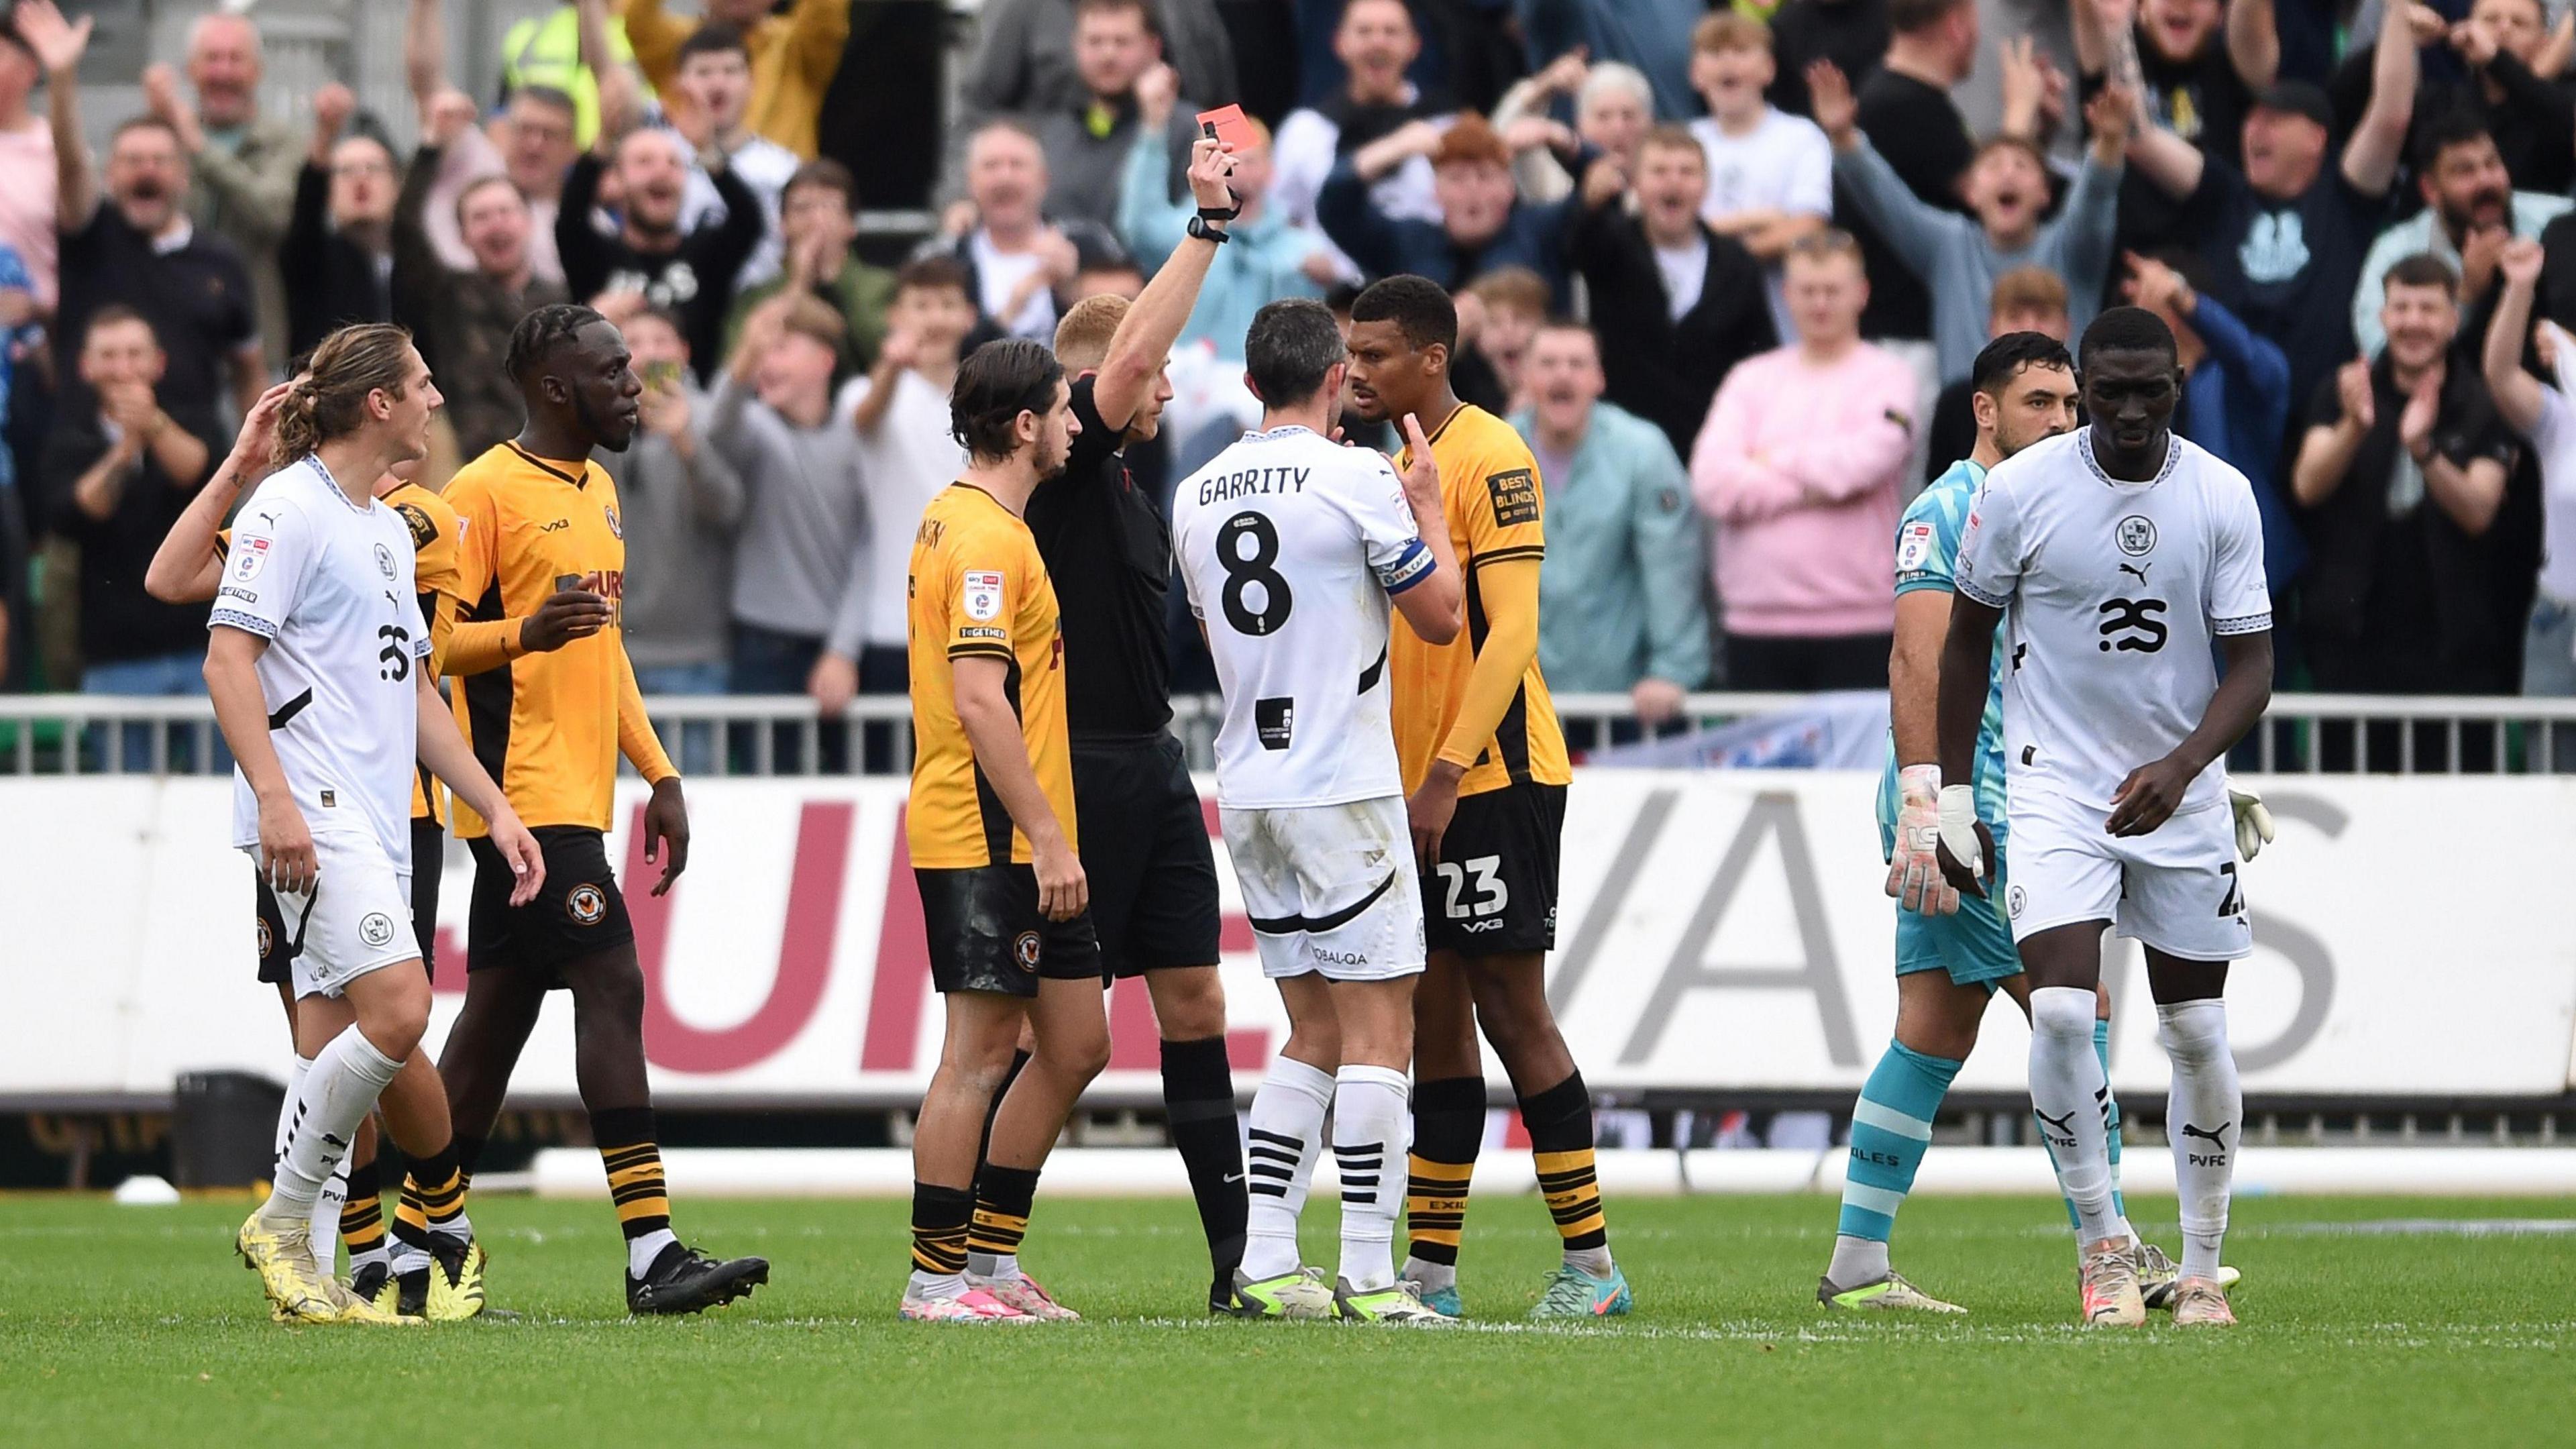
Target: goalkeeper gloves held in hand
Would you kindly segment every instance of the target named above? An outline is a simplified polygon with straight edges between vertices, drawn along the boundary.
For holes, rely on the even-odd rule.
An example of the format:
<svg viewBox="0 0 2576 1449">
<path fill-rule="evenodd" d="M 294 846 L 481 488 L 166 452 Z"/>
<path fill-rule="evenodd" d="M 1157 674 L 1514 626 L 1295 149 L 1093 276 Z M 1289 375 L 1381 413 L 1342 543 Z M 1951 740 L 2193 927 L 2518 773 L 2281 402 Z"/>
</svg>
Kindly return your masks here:
<svg viewBox="0 0 2576 1449">
<path fill-rule="evenodd" d="M 2233 815 L 2236 844 L 2241 859 L 2248 862 L 2254 860 L 2264 845 L 2276 839 L 2276 827 L 2258 792 L 2231 783 L 2228 787 L 2228 797 Z"/>
<path fill-rule="evenodd" d="M 1899 775 L 1899 808 L 1885 893 L 1899 900 L 1902 909 L 1922 914 L 1945 915 L 1957 912 L 1959 893 L 1944 880 L 1935 851 L 1939 837 L 1938 798 L 1941 793 L 1941 770 L 1935 763 L 1904 766 Z"/>
</svg>

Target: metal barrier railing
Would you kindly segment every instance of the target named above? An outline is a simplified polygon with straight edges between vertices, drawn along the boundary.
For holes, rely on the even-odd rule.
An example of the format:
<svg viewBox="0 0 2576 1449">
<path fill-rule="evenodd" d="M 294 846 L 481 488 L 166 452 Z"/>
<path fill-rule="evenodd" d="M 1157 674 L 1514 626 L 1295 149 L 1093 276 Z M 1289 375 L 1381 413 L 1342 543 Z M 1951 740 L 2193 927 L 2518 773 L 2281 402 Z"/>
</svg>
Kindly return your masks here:
<svg viewBox="0 0 2576 1449">
<path fill-rule="evenodd" d="M 2263 724 L 2230 758 L 2235 767 L 2271 773 L 2528 774 L 2576 772 L 2576 699 L 2505 697 L 2396 697 L 2310 694 L 2276 696 Z M 693 775 L 897 774 L 908 770 L 913 748 L 909 701 L 899 696 L 862 696 L 839 718 L 827 720 L 802 696 L 660 696 L 646 703 L 667 750 Z M 217 773 L 229 770 L 208 703 L 201 697 L 146 698 L 57 694 L 0 697 L 0 775 L 109 775 L 139 773 Z M 1681 726 L 1706 729 L 1810 706 L 1806 695 L 1701 693 L 1687 699 Z M 1617 694 L 1569 694 L 1554 701 L 1571 735 L 1592 739 L 1637 722 L 1629 699 Z M 1196 768 L 1211 769 L 1220 705 L 1215 695 L 1176 697 L 1173 726 Z"/>
</svg>

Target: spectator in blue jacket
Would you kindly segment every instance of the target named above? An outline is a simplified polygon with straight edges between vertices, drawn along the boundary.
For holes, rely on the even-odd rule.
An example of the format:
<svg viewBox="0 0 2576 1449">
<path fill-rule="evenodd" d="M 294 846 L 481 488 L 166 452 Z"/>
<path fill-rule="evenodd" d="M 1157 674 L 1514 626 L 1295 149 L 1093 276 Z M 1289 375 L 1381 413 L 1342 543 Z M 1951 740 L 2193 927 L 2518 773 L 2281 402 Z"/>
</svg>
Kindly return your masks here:
<svg viewBox="0 0 2576 1449">
<path fill-rule="evenodd" d="M 2198 285 L 2203 265 L 2197 252 L 2176 246 L 2156 258 L 2127 253 L 2122 295 L 2132 304 L 2156 313 L 2174 333 L 2185 380 L 2174 428 L 2245 475 L 2253 485 L 2263 528 L 2266 576 L 2276 596 L 2284 592 L 2306 563 L 2306 545 L 2287 500 L 2282 496 L 2275 477 L 2291 406 L 2290 366 L 2280 345 L 2254 332 Z"/>
<path fill-rule="evenodd" d="M 1489 270 L 1512 265 L 1527 267 L 1545 279 L 1560 306 L 1565 302 L 1564 237 L 1577 197 L 1536 205 L 1518 199 L 1510 166 L 1516 152 L 1544 143 L 1555 148 L 1578 177 L 1595 154 L 1558 121 L 1535 118 L 1517 124 L 1508 137 L 1471 112 L 1441 130 L 1428 122 L 1415 122 L 1357 150 L 1338 162 L 1317 200 L 1317 218 L 1333 241 L 1371 278 L 1411 272 L 1455 291 Z M 1371 203 L 1370 185 L 1415 154 L 1430 157 L 1443 218 L 1438 222 L 1392 218 Z"/>
<path fill-rule="evenodd" d="M 1709 671 L 1709 621 L 1704 599 L 1706 557 L 1685 469 L 1661 428 L 1600 399 L 1605 385 L 1598 340 L 1588 327 L 1554 322 L 1540 330 L 1529 347 L 1521 377 L 1532 403 L 1509 419 L 1537 458 L 1546 500 L 1549 543 L 1541 574 L 1539 659 L 1551 686 L 1560 693 L 1601 692 L 1629 694 L 1641 725 L 1651 728 L 1679 718 L 1687 692 L 1703 683 Z M 1635 737 L 1635 729 L 1619 728 L 1611 741 L 1569 736 L 1578 749 Z"/>
</svg>

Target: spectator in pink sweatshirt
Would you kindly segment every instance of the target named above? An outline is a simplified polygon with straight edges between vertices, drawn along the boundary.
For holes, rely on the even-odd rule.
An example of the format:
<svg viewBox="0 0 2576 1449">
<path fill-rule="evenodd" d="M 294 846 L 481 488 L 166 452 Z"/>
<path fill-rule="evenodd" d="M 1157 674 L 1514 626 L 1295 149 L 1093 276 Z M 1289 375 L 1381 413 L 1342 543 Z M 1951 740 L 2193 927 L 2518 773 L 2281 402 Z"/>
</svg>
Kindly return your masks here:
<svg viewBox="0 0 2576 1449">
<path fill-rule="evenodd" d="M 1784 289 L 1797 340 L 1739 364 L 1724 381 L 1693 450 L 1690 469 L 1695 498 L 1715 525 L 1713 574 L 1723 619 L 1726 684 L 1740 691 L 1884 689 L 1893 625 L 1893 553 L 1899 482 L 1911 453 L 1918 384 L 1906 362 L 1859 338 L 1859 320 L 1869 294 L 1859 250 L 1850 235 L 1834 229 L 1803 238 L 1787 253 Z"/>
</svg>

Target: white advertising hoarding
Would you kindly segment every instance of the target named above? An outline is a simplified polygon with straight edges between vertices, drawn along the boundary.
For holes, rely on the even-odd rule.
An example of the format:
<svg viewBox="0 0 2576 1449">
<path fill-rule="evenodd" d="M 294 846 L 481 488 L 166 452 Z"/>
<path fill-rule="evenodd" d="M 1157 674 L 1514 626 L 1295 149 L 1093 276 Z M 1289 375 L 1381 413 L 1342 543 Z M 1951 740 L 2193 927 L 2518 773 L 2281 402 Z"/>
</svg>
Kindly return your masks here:
<svg viewBox="0 0 2576 1449">
<path fill-rule="evenodd" d="M 2262 781 L 2282 836 L 2245 874 L 2259 949 L 2230 982 L 2234 1040 L 2249 1092 L 2306 1095 L 2555 1096 L 2566 1090 L 2576 1029 L 2576 935 L 2558 891 L 2576 850 L 2576 779 L 2298 778 Z M 1572 1049 L 1596 1091 L 1857 1089 L 1893 1023 L 1892 917 L 1873 819 L 1874 776 L 1837 772 L 1585 770 L 1571 791 L 1552 993 Z M 901 840 L 901 780 L 713 780 L 690 786 L 694 841 L 690 870 L 670 896 L 653 900 L 634 835 L 642 791 L 624 790 L 610 853 L 628 884 L 647 984 L 646 1042 L 662 1104 L 891 1101 L 917 1096 L 936 1057 L 940 1018 Z M 219 779 L 0 780 L 0 909 L 1 1097 L 164 1093 L 181 1071 L 233 1068 L 280 1075 L 285 1037 L 274 991 L 255 984 L 248 862 L 225 847 L 229 786 Z M 1219 841 L 1227 983 L 1237 1070 L 1257 1074 L 1285 1030 L 1274 993 L 1260 978 Z M 2124 1095 L 2160 1091 L 2166 1073 L 2134 948 L 2113 952 L 2114 1077 Z M 1158 1095 L 1156 1037 L 1143 990 L 1129 982 L 1112 995 L 1113 1061 L 1100 1090 L 1149 1101 Z M 529 1044 L 514 1083 L 522 1102 L 575 1097 L 569 1005 L 557 1000 Z M 441 913 L 437 1041 L 461 1000 L 469 864 L 452 843 Z M 1960 1088 L 2013 1091 L 2023 1083 L 2026 1034 L 2010 1006 L 1996 1006 Z"/>
</svg>

